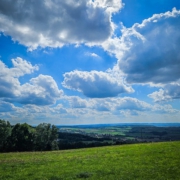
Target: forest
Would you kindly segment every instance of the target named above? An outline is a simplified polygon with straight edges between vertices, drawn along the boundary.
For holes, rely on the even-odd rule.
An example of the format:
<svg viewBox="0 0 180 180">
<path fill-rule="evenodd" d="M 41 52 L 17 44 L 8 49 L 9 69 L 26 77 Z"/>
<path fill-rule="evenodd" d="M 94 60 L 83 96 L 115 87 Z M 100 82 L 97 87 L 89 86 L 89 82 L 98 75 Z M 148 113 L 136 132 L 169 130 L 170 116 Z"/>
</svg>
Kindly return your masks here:
<svg viewBox="0 0 180 180">
<path fill-rule="evenodd" d="M 96 147 L 100 146 L 111 145 L 112 143 L 105 140 L 111 140 L 108 138 L 100 138 L 92 137 L 87 135 L 77 134 L 73 133 L 59 132 L 59 128 L 58 128 L 54 125 L 49 124 L 51 123 L 42 123 L 37 126 L 34 127 L 26 123 L 20 124 L 19 122 L 15 125 L 11 125 L 9 121 L 1 120 L 0 121 L 0 152 L 12 152 L 35 151 L 48 151 L 55 150 L 83 148 L 90 147 Z"/>
<path fill-rule="evenodd" d="M 58 150 L 58 145 L 57 141 L 58 137 L 58 128 L 54 125 L 44 123 L 37 125 L 39 126 L 33 127 L 24 122 L 23 124 L 17 123 L 16 125 L 12 126 L 9 121 L 1 120 L 0 121 L 0 152 L 14 152 L 19 151 L 17 152 L 26 151 L 41 151 L 54 150 Z"/>
</svg>

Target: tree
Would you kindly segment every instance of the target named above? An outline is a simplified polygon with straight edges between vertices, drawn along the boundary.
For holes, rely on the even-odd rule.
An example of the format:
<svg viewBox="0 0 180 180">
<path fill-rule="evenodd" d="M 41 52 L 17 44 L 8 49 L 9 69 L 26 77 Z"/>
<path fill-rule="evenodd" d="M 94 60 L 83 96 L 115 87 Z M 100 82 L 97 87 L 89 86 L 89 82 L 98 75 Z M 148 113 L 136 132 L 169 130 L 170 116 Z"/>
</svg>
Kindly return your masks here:
<svg viewBox="0 0 180 180">
<path fill-rule="evenodd" d="M 51 135 L 50 139 L 51 143 L 51 150 L 58 150 L 59 149 L 57 141 L 58 137 L 58 128 L 54 125 L 52 125 L 51 131 Z"/>
<path fill-rule="evenodd" d="M 1 153 L 3 151 L 7 151 L 9 143 L 9 138 L 11 134 L 11 126 L 9 122 L 8 121 L 0 120 L 0 149 Z"/>
<path fill-rule="evenodd" d="M 50 124 L 44 123 L 40 124 L 35 128 L 32 127 L 26 123 L 22 124 L 18 123 L 14 126 L 12 127 L 8 121 L 0 120 L 0 150 L 1 152 L 12 151 L 23 151 L 42 150 L 40 151 L 49 150 L 57 150 L 58 148 L 57 140 L 58 138 L 58 128 L 55 126 Z"/>
<path fill-rule="evenodd" d="M 15 151 L 29 151 L 33 150 L 34 142 L 35 133 L 34 129 L 27 124 L 28 123 L 20 124 L 19 123 L 15 125 L 12 130 L 11 137 L 12 150 Z"/>
<path fill-rule="evenodd" d="M 54 150 L 58 149 L 57 141 L 58 135 L 58 129 L 57 127 L 53 125 L 52 127 L 51 124 L 43 123 L 41 124 L 40 124 L 36 127 L 35 142 L 36 146 L 35 149 L 38 150 L 44 151 L 45 150 Z"/>
</svg>

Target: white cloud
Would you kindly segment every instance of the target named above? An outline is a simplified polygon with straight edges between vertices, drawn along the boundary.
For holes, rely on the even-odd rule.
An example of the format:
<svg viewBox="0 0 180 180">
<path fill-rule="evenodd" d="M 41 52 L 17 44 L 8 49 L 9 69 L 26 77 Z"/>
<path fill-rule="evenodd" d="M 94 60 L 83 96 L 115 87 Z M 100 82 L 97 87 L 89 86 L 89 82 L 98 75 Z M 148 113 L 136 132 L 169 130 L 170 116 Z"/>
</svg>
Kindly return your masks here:
<svg viewBox="0 0 180 180">
<path fill-rule="evenodd" d="M 38 70 L 38 66 L 37 65 L 33 66 L 32 65 L 31 63 L 19 57 L 15 58 L 17 59 L 12 59 L 12 63 L 13 67 L 9 69 L 10 68 L 7 68 L 5 64 L 1 61 L 0 62 L 1 72 L 0 70 L 0 75 L 3 76 L 12 75 L 10 76 L 18 77 L 22 76 L 26 74 L 30 74 L 34 72 L 36 70 Z"/>
<path fill-rule="evenodd" d="M 115 13 L 119 11 L 122 7 L 123 5 L 121 0 L 94 0 L 94 3 L 93 3 L 95 6 L 105 8 L 106 10 L 107 11 L 111 13 Z"/>
<path fill-rule="evenodd" d="M 87 104 L 89 104 L 88 101 L 77 96 L 69 96 L 71 97 L 66 97 L 66 100 L 68 100 L 71 108 L 86 108 L 90 105 Z"/>
<path fill-rule="evenodd" d="M 178 30 L 180 27 L 180 12 L 173 8 L 173 11 L 155 15 L 151 18 L 144 20 L 142 24 L 135 24 L 132 29 L 135 33 L 128 37 L 132 40 L 132 45 L 129 50 L 129 51 L 124 54 L 122 58 L 119 62 L 119 66 L 127 75 L 127 81 L 131 83 L 150 83 L 159 84 L 157 83 L 165 84 L 168 82 L 170 82 L 178 80 L 180 76 L 180 53 L 179 49 L 180 45 L 180 34 Z M 139 33 L 139 36 L 135 35 Z"/>
<path fill-rule="evenodd" d="M 64 76 L 64 80 L 62 84 L 64 87 L 70 89 L 82 92 L 85 96 L 93 98 L 98 98 L 111 97 L 118 96 L 118 94 L 124 93 L 128 93 L 133 92 L 133 89 L 124 84 L 122 79 L 119 77 L 114 75 L 110 70 L 106 72 L 98 71 L 89 71 L 91 72 L 81 71 L 76 70 L 74 71 L 65 73 Z"/>
<path fill-rule="evenodd" d="M 125 97 L 126 98 L 117 99 L 116 101 L 116 105 L 115 109 L 118 110 L 132 110 L 143 111 L 147 111 L 151 109 L 151 105 L 150 105 L 147 103 L 143 101 L 141 101 L 135 98 Z"/>
<path fill-rule="evenodd" d="M 176 114 L 180 112 L 179 110 L 173 108 L 170 104 L 166 104 L 162 106 L 162 105 L 155 104 L 152 108 L 152 112 L 153 111 L 160 114 Z"/>
<path fill-rule="evenodd" d="M 69 108 L 76 109 L 83 109 L 87 112 L 88 111 L 102 112 L 106 112 L 112 115 L 117 115 L 119 116 L 120 114 L 127 115 L 136 115 L 144 113 L 166 114 L 170 114 L 179 112 L 179 111 L 175 109 L 174 110 L 172 106 L 168 104 L 164 105 L 154 104 L 154 105 L 146 103 L 145 101 L 142 101 L 135 98 L 130 97 L 102 98 L 104 99 L 96 98 L 92 98 L 94 99 L 89 98 L 83 99 L 79 97 L 75 96 L 64 96 L 63 99 L 68 102 L 70 106 L 66 108 L 69 109 Z"/>
<path fill-rule="evenodd" d="M 18 79 L 19 77 L 24 75 L 26 74 L 30 74 L 39 69 L 37 65 L 33 66 L 28 62 L 19 57 L 15 58 L 17 59 L 12 59 L 12 61 L 13 67 L 11 68 L 6 67 L 6 66 L 1 60 L 0 63 L 0 70 L 1 68 L 0 75 L 0 97 L 10 97 L 19 96 L 20 94 L 20 83 Z"/>
<path fill-rule="evenodd" d="M 57 85 L 53 78 L 51 76 L 45 75 L 40 74 L 39 76 L 30 80 L 30 83 L 23 84 L 21 87 L 21 95 L 18 99 L 19 102 L 23 104 L 29 104 L 44 105 L 48 105 L 53 104 L 57 101 L 56 100 L 60 98 L 62 94 L 62 90 L 59 90 Z"/>
<path fill-rule="evenodd" d="M 145 20 L 140 24 L 136 23 L 130 28 L 122 27 L 122 35 L 120 38 L 116 37 L 112 39 L 110 38 L 109 40 L 102 44 L 103 48 L 109 52 L 115 54 L 118 59 L 119 68 L 126 74 L 126 81 L 129 83 L 151 83 L 159 85 L 177 81 L 180 77 L 180 53 L 179 49 L 180 45 L 180 35 L 179 31 L 180 27 L 180 11 L 173 8 L 172 12 L 168 12 L 154 15 L 150 18 Z"/>
<path fill-rule="evenodd" d="M 74 43 L 72 44 L 87 43 L 96 43 L 104 41 L 109 37 L 110 37 L 113 32 L 114 25 L 111 21 L 111 17 L 112 13 L 118 12 L 122 5 L 121 0 L 78 0 L 75 2 L 71 0 L 63 1 L 50 0 L 40 1 L 32 1 L 26 0 L 22 1 L 18 0 L 15 4 L 13 0 L 1 0 L 0 3 L 0 31 L 7 35 L 11 35 L 12 39 L 26 46 L 31 50 L 35 49 L 40 46 L 41 47 L 60 47 L 65 44 Z"/>
<path fill-rule="evenodd" d="M 15 68 L 11 68 L 11 74 L 16 77 L 18 77 L 22 76 L 26 74 L 30 74 L 34 72 L 34 71 L 39 69 L 39 67 L 37 65 L 33 66 L 32 66 L 30 62 L 27 61 L 22 59 L 23 58 L 17 57 L 16 59 L 12 59 L 12 63 L 14 67 Z"/>
<path fill-rule="evenodd" d="M 56 105 L 58 106 L 52 107 L 50 109 L 52 113 L 63 114 L 67 114 L 68 112 L 66 108 L 64 108 L 62 104 L 61 104 Z"/>
<path fill-rule="evenodd" d="M 101 59 L 101 58 L 98 54 L 94 53 L 93 53 L 88 52 L 84 54 L 87 56 L 89 56 L 96 59 Z"/>
<path fill-rule="evenodd" d="M 50 106 L 41 106 L 33 104 L 28 104 L 21 107 L 17 107 L 12 104 L 5 102 L 0 102 L 0 112 L 1 118 L 9 119 L 14 122 L 27 122 L 31 124 L 38 124 L 45 121 L 50 123 L 57 124 L 84 124 L 101 123 L 105 123 L 134 122 L 162 122 L 166 119 L 167 122 L 172 122 L 172 117 L 174 122 L 179 120 L 180 111 L 176 110 L 170 105 L 161 106 L 156 104 L 152 105 L 134 98 L 127 97 L 121 98 L 103 98 L 105 99 L 93 98 L 94 99 L 89 98 L 83 99 L 79 97 L 74 97 L 62 96 L 60 100 L 64 100 L 64 103 Z"/>
<path fill-rule="evenodd" d="M 26 84 L 21 84 L 19 80 L 19 77 L 23 76 L 26 74 L 30 74 L 34 72 L 36 70 L 38 70 L 38 65 L 32 66 L 32 64 L 27 61 L 22 59 L 23 58 L 15 58 L 17 59 L 12 59 L 12 61 L 13 67 L 11 68 L 6 67 L 6 66 L 1 60 L 0 63 L 0 98 L 4 100 L 5 101 L 16 102 L 24 104 L 30 104 L 47 105 L 55 103 L 58 98 L 62 95 L 62 90 L 59 90 L 57 85 L 53 78 L 51 76 L 43 75 L 39 75 L 38 77 L 30 79 L 30 82 L 24 83 Z"/>
<path fill-rule="evenodd" d="M 151 98 L 154 99 L 155 102 L 166 101 L 170 101 L 176 99 L 180 99 L 180 83 L 170 83 L 172 84 L 168 84 L 163 87 L 163 90 L 162 88 L 158 91 L 152 92 L 154 93 L 147 95 Z"/>
<path fill-rule="evenodd" d="M 17 108 L 12 104 L 8 102 L 0 101 L 0 110 L 1 114 L 3 112 L 11 112 L 16 110 Z"/>
</svg>

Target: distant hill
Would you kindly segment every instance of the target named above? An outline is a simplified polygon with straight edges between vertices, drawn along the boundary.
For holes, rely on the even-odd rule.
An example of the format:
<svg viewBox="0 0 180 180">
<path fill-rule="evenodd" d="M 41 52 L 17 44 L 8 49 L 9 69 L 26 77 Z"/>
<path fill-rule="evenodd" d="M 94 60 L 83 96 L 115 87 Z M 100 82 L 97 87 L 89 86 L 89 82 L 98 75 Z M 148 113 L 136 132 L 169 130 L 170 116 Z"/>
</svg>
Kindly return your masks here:
<svg viewBox="0 0 180 180">
<path fill-rule="evenodd" d="M 164 127 L 180 127 L 180 123 L 117 123 L 115 124 L 96 124 L 80 125 L 56 125 L 58 128 L 63 127 L 68 127 L 83 128 L 92 128 L 103 127 L 118 126 L 149 126 Z"/>
</svg>

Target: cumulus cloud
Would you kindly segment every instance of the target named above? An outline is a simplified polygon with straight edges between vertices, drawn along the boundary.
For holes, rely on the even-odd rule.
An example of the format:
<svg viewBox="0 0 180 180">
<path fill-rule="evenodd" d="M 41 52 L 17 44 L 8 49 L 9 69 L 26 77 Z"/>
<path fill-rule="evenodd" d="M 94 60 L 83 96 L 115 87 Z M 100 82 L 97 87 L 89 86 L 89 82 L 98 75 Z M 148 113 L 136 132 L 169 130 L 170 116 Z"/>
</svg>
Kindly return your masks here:
<svg viewBox="0 0 180 180">
<path fill-rule="evenodd" d="M 173 9 L 172 12 L 167 12 L 163 14 L 157 14 L 150 18 L 143 21 L 142 24 L 135 24 L 132 28 L 127 30 L 126 38 L 129 38 L 129 41 L 132 43 L 129 50 L 125 52 L 121 59 L 119 61 L 119 66 L 122 71 L 127 74 L 127 81 L 131 83 L 148 83 L 150 82 L 156 84 L 160 83 L 163 84 L 174 81 L 178 80 L 180 76 L 180 53 L 179 49 L 180 45 L 180 35 L 179 31 L 180 27 L 180 11 Z"/>
<path fill-rule="evenodd" d="M 173 108 L 170 104 L 166 104 L 162 106 L 163 105 L 161 105 L 155 104 L 157 105 L 152 106 L 152 111 L 153 111 L 160 114 L 165 114 L 163 113 L 170 114 L 175 114 L 179 112 L 180 112 L 179 110 Z"/>
<path fill-rule="evenodd" d="M 126 81 L 129 83 L 142 83 L 165 84 L 171 82 L 177 81 L 180 77 L 180 53 L 179 49 L 180 45 L 180 35 L 179 31 L 180 27 L 180 11 L 174 8 L 171 12 L 169 11 L 165 13 L 155 14 L 151 17 L 149 19 L 145 19 L 141 24 L 136 23 L 130 28 L 122 27 L 122 35 L 120 38 L 116 37 L 112 39 L 112 38 L 102 44 L 103 48 L 111 53 L 115 54 L 118 59 L 119 68 L 126 74 Z"/>
<path fill-rule="evenodd" d="M 94 0 L 93 4 L 96 6 L 101 7 L 106 9 L 106 11 L 113 13 L 114 13 L 118 12 L 123 5 L 121 0 Z"/>
<path fill-rule="evenodd" d="M 122 98 L 118 100 L 117 99 L 116 106 L 116 110 L 133 110 L 142 111 L 146 111 L 151 109 L 151 106 L 147 103 L 143 101 L 141 101 L 135 98 L 125 97 L 126 98 Z"/>
<path fill-rule="evenodd" d="M 165 101 L 169 101 L 175 99 L 180 99 L 180 83 L 174 83 L 172 84 L 168 84 L 163 87 L 163 90 L 162 88 L 158 91 L 152 92 L 154 93 L 147 95 L 151 98 L 154 99 L 155 102 Z"/>
<path fill-rule="evenodd" d="M 77 96 L 69 96 L 71 97 L 66 97 L 68 100 L 70 104 L 70 107 L 73 108 L 87 108 L 88 106 L 88 101 Z"/>
<path fill-rule="evenodd" d="M 47 105 L 54 104 L 58 98 L 62 95 L 62 90 L 59 90 L 57 85 L 53 78 L 51 76 L 45 75 L 40 74 L 39 76 L 30 80 L 30 83 L 23 84 L 21 87 L 21 96 L 17 98 L 18 101 L 23 104 L 30 104 L 43 105 Z"/>
<path fill-rule="evenodd" d="M 151 105 L 150 105 L 147 103 L 143 101 L 141 101 L 135 98 L 127 97 L 122 98 L 118 97 L 120 98 L 110 98 L 103 100 L 100 102 L 101 101 L 96 101 L 96 105 L 98 108 L 99 110 L 99 105 L 101 108 L 101 106 L 109 110 L 110 111 L 125 111 L 123 110 L 128 111 L 126 110 L 135 111 L 147 111 L 151 109 L 152 109 Z"/>
<path fill-rule="evenodd" d="M 13 67 L 11 68 L 6 67 L 6 66 L 1 60 L 0 63 L 0 70 L 1 68 L 0 75 L 0 97 L 10 97 L 19 96 L 20 94 L 20 83 L 18 79 L 20 77 L 25 75 L 26 74 L 30 74 L 39 69 L 37 65 L 33 66 L 32 65 L 32 64 L 27 61 L 22 59 L 23 58 L 17 57 L 16 59 L 12 59 L 12 63 Z"/>
<path fill-rule="evenodd" d="M 117 12 L 122 6 L 121 0 L 78 0 L 75 2 L 71 0 L 63 1 L 52 0 L 38 1 L 21 0 L 17 0 L 15 4 L 13 0 L 0 0 L 0 31 L 7 35 L 11 36 L 13 40 L 17 41 L 22 44 L 30 48 L 30 50 L 35 49 L 39 46 L 42 47 L 60 47 L 66 44 L 72 43 L 76 44 L 83 43 L 95 43 L 105 41 L 113 32 L 114 25 L 111 21 L 112 12 L 113 13 Z"/>
<path fill-rule="evenodd" d="M 64 76 L 64 80 L 62 84 L 64 87 L 70 89 L 82 92 L 85 96 L 93 98 L 99 98 L 112 97 L 116 96 L 121 93 L 126 93 L 133 92 L 132 88 L 124 84 L 122 79 L 117 79 L 117 76 L 107 71 L 108 72 L 96 71 L 89 71 L 91 72 L 81 71 L 76 70 L 74 71 L 65 73 Z"/>
<path fill-rule="evenodd" d="M 19 57 L 16 58 L 11 60 L 12 62 L 13 67 L 11 68 L 6 67 L 6 65 L 1 61 L 0 60 L 0 65 L 1 69 L 0 74 L 1 76 L 10 74 L 11 75 L 17 77 L 18 77 L 22 76 L 26 74 L 30 74 L 34 72 L 36 70 L 38 70 L 38 66 L 37 65 L 33 66 L 32 65 L 31 63 Z"/>
<path fill-rule="evenodd" d="M 39 75 L 38 77 L 30 79 L 30 81 L 24 84 L 20 84 L 19 77 L 23 76 L 26 74 L 30 74 L 34 72 L 34 71 L 39 69 L 37 65 L 34 66 L 30 63 L 29 62 L 18 57 L 18 58 L 12 60 L 13 67 L 11 68 L 6 67 L 6 66 L 1 60 L 0 63 L 0 98 L 4 100 L 5 101 L 16 102 L 24 104 L 28 104 L 45 105 L 53 104 L 62 94 L 62 90 L 59 90 L 57 85 L 53 78 L 51 76 L 45 75 Z"/>
</svg>

